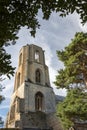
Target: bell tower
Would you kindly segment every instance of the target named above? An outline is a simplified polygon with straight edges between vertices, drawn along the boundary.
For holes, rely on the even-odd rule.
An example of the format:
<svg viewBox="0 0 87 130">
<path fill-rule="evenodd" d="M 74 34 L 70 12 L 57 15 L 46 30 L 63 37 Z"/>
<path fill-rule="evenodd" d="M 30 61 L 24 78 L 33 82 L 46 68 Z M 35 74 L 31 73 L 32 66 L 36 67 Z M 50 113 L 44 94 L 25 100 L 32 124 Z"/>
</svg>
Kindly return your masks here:
<svg viewBox="0 0 87 130">
<path fill-rule="evenodd" d="M 35 130 L 42 129 L 40 130 L 46 129 L 50 130 L 49 127 L 49 126 L 46 121 L 47 114 L 48 115 L 54 113 L 55 113 L 55 96 L 53 90 L 53 89 L 50 85 L 49 74 L 47 64 L 46 66 L 45 61 L 44 52 L 41 47 L 32 44 L 30 45 L 23 46 L 19 53 L 19 60 L 17 72 L 16 71 L 15 78 L 14 89 L 11 100 L 10 109 L 7 118 L 6 127 L 14 127 L 26 129 L 26 128 Z"/>
</svg>

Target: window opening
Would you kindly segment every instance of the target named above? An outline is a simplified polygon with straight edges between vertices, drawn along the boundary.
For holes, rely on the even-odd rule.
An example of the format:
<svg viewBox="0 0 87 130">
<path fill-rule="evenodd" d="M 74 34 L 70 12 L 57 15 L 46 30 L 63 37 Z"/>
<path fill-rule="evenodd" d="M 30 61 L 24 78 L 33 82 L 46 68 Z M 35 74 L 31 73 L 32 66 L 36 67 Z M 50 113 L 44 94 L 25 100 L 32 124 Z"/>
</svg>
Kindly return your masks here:
<svg viewBox="0 0 87 130">
<path fill-rule="evenodd" d="M 40 83 L 41 81 L 41 77 L 40 70 L 38 68 L 36 71 L 36 83 Z"/>
<path fill-rule="evenodd" d="M 17 85 L 19 88 L 20 84 L 20 73 L 18 73 L 18 85 Z"/>
<path fill-rule="evenodd" d="M 43 106 L 43 97 L 42 93 L 38 92 L 35 97 L 35 108 L 37 111 L 41 111 Z"/>
<path fill-rule="evenodd" d="M 11 107 L 10 114 L 10 120 L 13 120 L 15 117 L 15 105 L 14 103 Z"/>
<path fill-rule="evenodd" d="M 19 57 L 19 67 L 21 65 L 22 61 L 22 52 Z"/>
<path fill-rule="evenodd" d="M 35 61 L 39 62 L 40 60 L 40 58 L 39 51 L 36 51 L 35 54 Z"/>
</svg>

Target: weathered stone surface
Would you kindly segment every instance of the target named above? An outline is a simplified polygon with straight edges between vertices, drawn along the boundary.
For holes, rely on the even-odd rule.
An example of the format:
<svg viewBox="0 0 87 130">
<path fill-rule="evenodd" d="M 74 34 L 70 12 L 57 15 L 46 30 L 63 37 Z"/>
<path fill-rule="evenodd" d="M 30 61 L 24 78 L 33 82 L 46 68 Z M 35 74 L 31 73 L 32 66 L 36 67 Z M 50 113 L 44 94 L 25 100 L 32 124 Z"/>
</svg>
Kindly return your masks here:
<svg viewBox="0 0 87 130">
<path fill-rule="evenodd" d="M 52 128 L 54 129 L 52 130 L 63 130 L 63 129 L 59 120 L 57 116 L 53 113 L 49 114 L 47 116 L 47 124 Z"/>
<path fill-rule="evenodd" d="M 51 128 L 47 120 L 48 119 L 47 116 L 48 114 L 55 113 L 55 96 L 52 87 L 50 86 L 49 73 L 48 68 L 45 64 L 44 52 L 41 47 L 39 47 L 35 45 L 26 45 L 20 50 L 19 57 L 19 62 L 17 71 L 15 76 L 14 91 L 12 95 L 10 109 L 7 117 L 6 126 L 7 127 L 13 128 L 14 127 L 22 129 L 35 129 L 40 130 L 38 129 L 45 130 L 52 130 L 52 126 Z"/>
</svg>

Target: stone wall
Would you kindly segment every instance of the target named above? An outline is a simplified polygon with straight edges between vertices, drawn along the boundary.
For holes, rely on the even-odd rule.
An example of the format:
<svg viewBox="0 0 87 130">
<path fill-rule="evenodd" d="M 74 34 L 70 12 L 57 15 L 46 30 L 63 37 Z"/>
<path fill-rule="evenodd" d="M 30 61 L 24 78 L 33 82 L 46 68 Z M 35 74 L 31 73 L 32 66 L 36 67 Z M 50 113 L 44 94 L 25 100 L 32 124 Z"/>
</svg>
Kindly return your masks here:
<svg viewBox="0 0 87 130">
<path fill-rule="evenodd" d="M 46 114 L 45 114 L 42 112 L 27 112 L 29 113 L 24 114 L 26 113 L 22 113 L 21 116 L 21 122 L 22 120 L 21 124 L 22 126 L 20 127 L 25 128 L 41 128 L 39 129 L 43 128 L 43 129 L 47 128 L 46 118 Z"/>
<path fill-rule="evenodd" d="M 52 127 L 53 129 L 54 130 L 63 130 L 61 126 L 60 122 L 58 118 L 55 114 L 48 114 L 47 117 L 47 123 L 51 129 Z"/>
<path fill-rule="evenodd" d="M 37 92 L 41 92 L 43 95 L 43 107 L 42 112 L 46 113 L 50 113 L 53 112 L 51 113 L 55 112 L 55 96 L 52 88 L 50 87 L 51 88 L 41 85 L 39 85 L 30 83 L 25 86 L 26 87 L 25 92 L 25 111 L 29 111 L 33 112 L 37 111 L 35 109 L 35 95 Z"/>
<path fill-rule="evenodd" d="M 11 100 L 10 109 L 7 120 L 7 123 L 8 127 L 15 127 L 24 128 L 22 127 L 29 128 L 36 128 L 47 129 L 48 126 L 46 120 L 46 115 L 50 113 L 54 113 L 55 111 L 55 96 L 53 90 L 53 89 L 50 85 L 49 75 L 49 71 L 48 68 L 45 63 L 44 50 L 42 50 L 42 48 L 32 44 L 31 45 L 27 45 L 21 48 L 19 55 L 19 62 L 18 67 L 15 78 L 14 92 L 13 92 Z M 38 58 L 34 57 L 37 56 Z M 37 80 L 38 79 L 40 80 Z"/>
<path fill-rule="evenodd" d="M 87 130 L 87 123 L 75 123 L 75 130 Z"/>
</svg>

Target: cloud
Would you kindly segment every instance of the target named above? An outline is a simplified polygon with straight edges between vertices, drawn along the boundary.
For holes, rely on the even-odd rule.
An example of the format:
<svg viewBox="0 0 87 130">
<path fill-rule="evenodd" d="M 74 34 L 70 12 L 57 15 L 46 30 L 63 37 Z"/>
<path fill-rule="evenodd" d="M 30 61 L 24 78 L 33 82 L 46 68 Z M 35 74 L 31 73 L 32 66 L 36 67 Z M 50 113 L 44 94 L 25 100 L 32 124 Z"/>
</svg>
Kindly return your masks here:
<svg viewBox="0 0 87 130">
<path fill-rule="evenodd" d="M 63 68 L 63 63 L 59 61 L 57 56 L 56 53 L 57 50 L 61 50 L 71 42 L 71 40 L 74 36 L 76 32 L 85 31 L 87 30 L 87 25 L 86 25 L 83 27 L 80 23 L 79 16 L 76 14 L 70 15 L 64 18 L 59 17 L 58 14 L 54 13 L 53 13 L 48 21 L 43 21 L 39 15 L 39 19 L 41 24 L 41 28 L 37 30 L 36 36 L 35 38 L 31 37 L 31 36 L 28 29 L 26 29 L 26 27 L 21 28 L 21 29 L 18 34 L 19 38 L 17 41 L 16 45 L 7 47 L 6 49 L 9 54 L 11 54 L 12 58 L 12 65 L 16 67 L 18 66 L 18 63 L 19 51 L 21 48 L 23 46 L 27 44 L 35 44 L 43 48 L 44 51 L 45 49 L 45 54 L 46 64 L 48 65 L 49 69 L 49 73 L 51 84 L 51 85 L 54 89 L 55 93 L 59 95 L 66 95 L 66 90 L 64 89 L 56 89 L 56 87 L 53 83 L 54 80 L 55 82 L 55 75 L 57 74 L 57 70 L 58 70 L 61 68 Z M 10 79 L 12 80 L 6 79 L 3 83 L 3 85 L 7 87 L 3 90 L 2 94 L 5 95 L 6 99 L 0 106 L 0 114 L 4 117 L 7 112 L 9 104 L 10 104 L 10 100 L 12 93 L 14 85 L 14 78 Z M 1 113 L 2 111 L 2 115 Z"/>
<path fill-rule="evenodd" d="M 10 104 L 10 99 L 6 97 L 4 101 L 0 104 L 0 118 L 1 116 L 5 123 L 7 113 L 8 113 L 9 108 Z"/>
<path fill-rule="evenodd" d="M 2 117 L 2 120 L 5 121 L 6 117 L 7 116 L 5 116 L 1 114 L 0 113 L 0 117 Z"/>
<path fill-rule="evenodd" d="M 82 31 L 86 33 L 87 31 L 87 23 L 83 25 L 82 26 L 80 19 L 79 21 L 79 26 L 81 30 Z"/>
<path fill-rule="evenodd" d="M 64 47 L 70 43 L 71 38 L 73 38 L 76 31 L 81 31 L 81 26 L 79 24 L 79 20 L 78 22 L 79 16 L 75 14 L 74 15 L 70 15 L 64 18 L 59 17 L 58 14 L 54 13 L 53 13 L 48 21 L 43 21 L 39 16 L 40 24 L 41 22 L 41 26 L 40 30 L 37 30 L 36 36 L 35 38 L 31 37 L 31 36 L 28 29 L 24 28 L 21 29 L 18 34 L 19 38 L 17 41 L 16 45 L 7 47 L 7 52 L 11 54 L 12 58 L 12 65 L 17 67 L 18 63 L 18 61 L 19 51 L 21 47 L 27 44 L 35 44 L 42 47 L 45 51 L 46 63 L 48 65 L 50 73 L 50 76 L 51 84 L 54 86 L 52 83 L 55 78 L 55 77 L 57 70 L 58 70 L 63 67 L 63 65 L 58 59 L 56 54 L 56 50 L 60 50 L 65 48 Z M 11 93 L 13 89 L 14 83 L 14 79 L 6 81 L 6 84 L 8 84 L 5 90 L 4 91 L 4 95 L 5 93 L 6 97 L 10 97 Z"/>
<path fill-rule="evenodd" d="M 1 107 L 0 105 L 0 109 L 6 109 L 7 108 L 8 110 L 9 106 L 10 105 L 2 105 Z"/>
<path fill-rule="evenodd" d="M 3 94 L 6 99 L 11 97 L 12 92 L 14 87 L 13 84 L 13 80 L 14 82 L 13 77 L 11 80 L 7 79 L 6 80 L 2 85 L 5 86 L 5 89 L 3 89 L 2 94 L 2 96 Z"/>
</svg>

